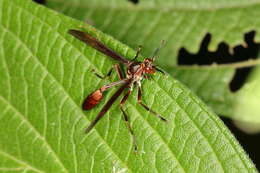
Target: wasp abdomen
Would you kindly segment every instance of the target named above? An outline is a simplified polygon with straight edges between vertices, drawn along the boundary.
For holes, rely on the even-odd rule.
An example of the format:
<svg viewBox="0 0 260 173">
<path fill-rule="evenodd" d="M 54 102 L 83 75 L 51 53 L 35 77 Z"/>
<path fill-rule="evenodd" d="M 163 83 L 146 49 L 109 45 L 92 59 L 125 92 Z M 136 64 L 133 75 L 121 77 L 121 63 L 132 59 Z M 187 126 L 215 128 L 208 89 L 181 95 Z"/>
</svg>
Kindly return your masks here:
<svg viewBox="0 0 260 173">
<path fill-rule="evenodd" d="M 85 110 L 89 110 L 96 106 L 101 100 L 103 96 L 103 94 L 100 89 L 98 90 L 97 90 L 89 95 L 84 101 L 82 107 Z"/>
</svg>

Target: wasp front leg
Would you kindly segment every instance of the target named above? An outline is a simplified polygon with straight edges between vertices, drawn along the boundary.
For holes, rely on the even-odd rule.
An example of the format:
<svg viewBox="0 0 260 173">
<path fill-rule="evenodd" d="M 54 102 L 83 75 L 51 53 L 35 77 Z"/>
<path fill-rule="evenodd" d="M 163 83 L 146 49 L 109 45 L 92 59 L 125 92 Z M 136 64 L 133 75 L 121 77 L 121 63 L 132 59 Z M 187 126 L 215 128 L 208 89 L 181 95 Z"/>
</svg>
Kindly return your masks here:
<svg viewBox="0 0 260 173">
<path fill-rule="evenodd" d="M 92 69 L 92 71 L 98 78 L 103 79 L 107 79 L 105 78 L 110 77 L 113 71 L 113 69 L 115 70 L 120 80 L 124 79 L 124 76 L 119 64 L 115 64 L 115 65 L 112 66 L 114 67 L 111 67 L 107 74 L 104 76 L 103 76 L 96 72 L 96 70 Z"/>
</svg>

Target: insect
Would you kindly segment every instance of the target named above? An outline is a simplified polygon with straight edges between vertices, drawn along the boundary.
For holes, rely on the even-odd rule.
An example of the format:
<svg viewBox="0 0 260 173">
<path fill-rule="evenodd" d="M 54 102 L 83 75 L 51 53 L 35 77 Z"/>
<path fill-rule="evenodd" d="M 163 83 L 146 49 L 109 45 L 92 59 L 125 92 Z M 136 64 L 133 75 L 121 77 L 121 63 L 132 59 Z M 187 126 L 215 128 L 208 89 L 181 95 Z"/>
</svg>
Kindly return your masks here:
<svg viewBox="0 0 260 173">
<path fill-rule="evenodd" d="M 140 46 L 133 60 L 129 60 L 120 55 L 109 48 L 92 36 L 87 33 L 77 30 L 69 30 L 69 33 L 78 39 L 84 42 L 88 45 L 92 47 L 106 55 L 112 58 L 125 66 L 127 70 L 125 78 L 124 75 L 119 64 L 114 65 L 113 69 L 114 68 L 119 78 L 119 80 L 108 84 L 103 86 L 90 94 L 87 97 L 84 101 L 82 106 L 83 110 L 89 110 L 95 107 L 101 101 L 103 97 L 103 93 L 110 88 L 115 86 L 122 85 L 111 97 L 103 107 L 94 120 L 90 124 L 86 129 L 86 134 L 90 131 L 105 114 L 116 100 L 123 92 L 127 88 L 127 93 L 125 94 L 120 102 L 120 108 L 123 114 L 124 119 L 127 127 L 132 137 L 135 151 L 137 151 L 137 146 L 135 136 L 131 126 L 130 125 L 128 116 L 124 110 L 123 106 L 131 93 L 133 89 L 134 85 L 137 85 L 138 91 L 138 103 L 145 109 L 157 117 L 161 120 L 166 122 L 167 120 L 157 113 L 150 108 L 142 102 L 142 98 L 141 83 L 142 79 L 146 79 L 151 77 L 156 71 L 158 71 L 164 74 L 165 73 L 154 64 L 155 57 L 158 52 L 160 48 L 157 48 L 151 58 L 145 58 L 143 62 L 136 61 L 137 58 L 141 50 Z"/>
</svg>

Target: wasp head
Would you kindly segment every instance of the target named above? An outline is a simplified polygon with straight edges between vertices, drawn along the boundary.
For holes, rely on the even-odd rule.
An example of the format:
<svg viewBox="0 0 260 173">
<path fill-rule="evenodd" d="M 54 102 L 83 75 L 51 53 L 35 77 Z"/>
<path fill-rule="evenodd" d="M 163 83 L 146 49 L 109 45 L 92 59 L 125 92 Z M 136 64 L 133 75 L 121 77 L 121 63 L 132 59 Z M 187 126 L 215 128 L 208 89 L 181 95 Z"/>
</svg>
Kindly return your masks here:
<svg viewBox="0 0 260 173">
<path fill-rule="evenodd" d="M 153 59 L 147 58 L 146 57 L 143 63 L 143 68 L 145 73 L 152 74 L 156 72 L 156 71 L 153 64 Z"/>
</svg>

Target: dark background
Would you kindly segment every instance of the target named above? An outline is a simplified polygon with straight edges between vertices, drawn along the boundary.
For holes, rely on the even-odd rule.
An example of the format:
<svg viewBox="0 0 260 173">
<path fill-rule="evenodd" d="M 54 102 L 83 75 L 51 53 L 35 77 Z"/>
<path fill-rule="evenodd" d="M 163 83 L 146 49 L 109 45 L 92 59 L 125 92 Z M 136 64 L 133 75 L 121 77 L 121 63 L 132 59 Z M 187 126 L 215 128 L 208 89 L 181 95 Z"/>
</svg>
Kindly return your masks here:
<svg viewBox="0 0 260 173">
<path fill-rule="evenodd" d="M 255 30 L 245 34 L 244 41 L 247 45 L 247 47 L 243 47 L 242 45 L 235 46 L 233 50 L 234 50 L 233 54 L 229 54 L 229 46 L 223 42 L 219 44 L 218 49 L 214 52 L 208 52 L 208 45 L 211 39 L 211 35 L 207 34 L 204 38 L 201 44 L 200 49 L 197 54 L 192 54 L 183 48 L 180 49 L 178 57 L 178 63 L 181 65 L 191 65 L 195 64 L 202 65 L 208 65 L 214 63 L 223 64 L 227 63 L 231 63 L 243 61 L 250 59 L 255 59 L 259 56 L 260 48 L 260 44 L 254 43 Z M 260 133 L 256 134 L 248 134 L 240 130 L 233 124 L 232 120 L 225 118 L 222 115 L 221 118 L 226 125 L 232 132 L 243 147 L 245 151 L 249 154 L 249 156 L 255 164 L 258 170 L 260 170 L 260 148 L 259 150 L 260 142 Z M 248 75 L 253 67 L 237 69 L 234 77 L 230 84 L 230 90 L 234 92 L 238 90 L 243 86 Z M 45 4 L 46 0 L 33 0 L 41 4 Z M 136 4 L 137 4 L 139 0 L 129 0 Z"/>
</svg>

